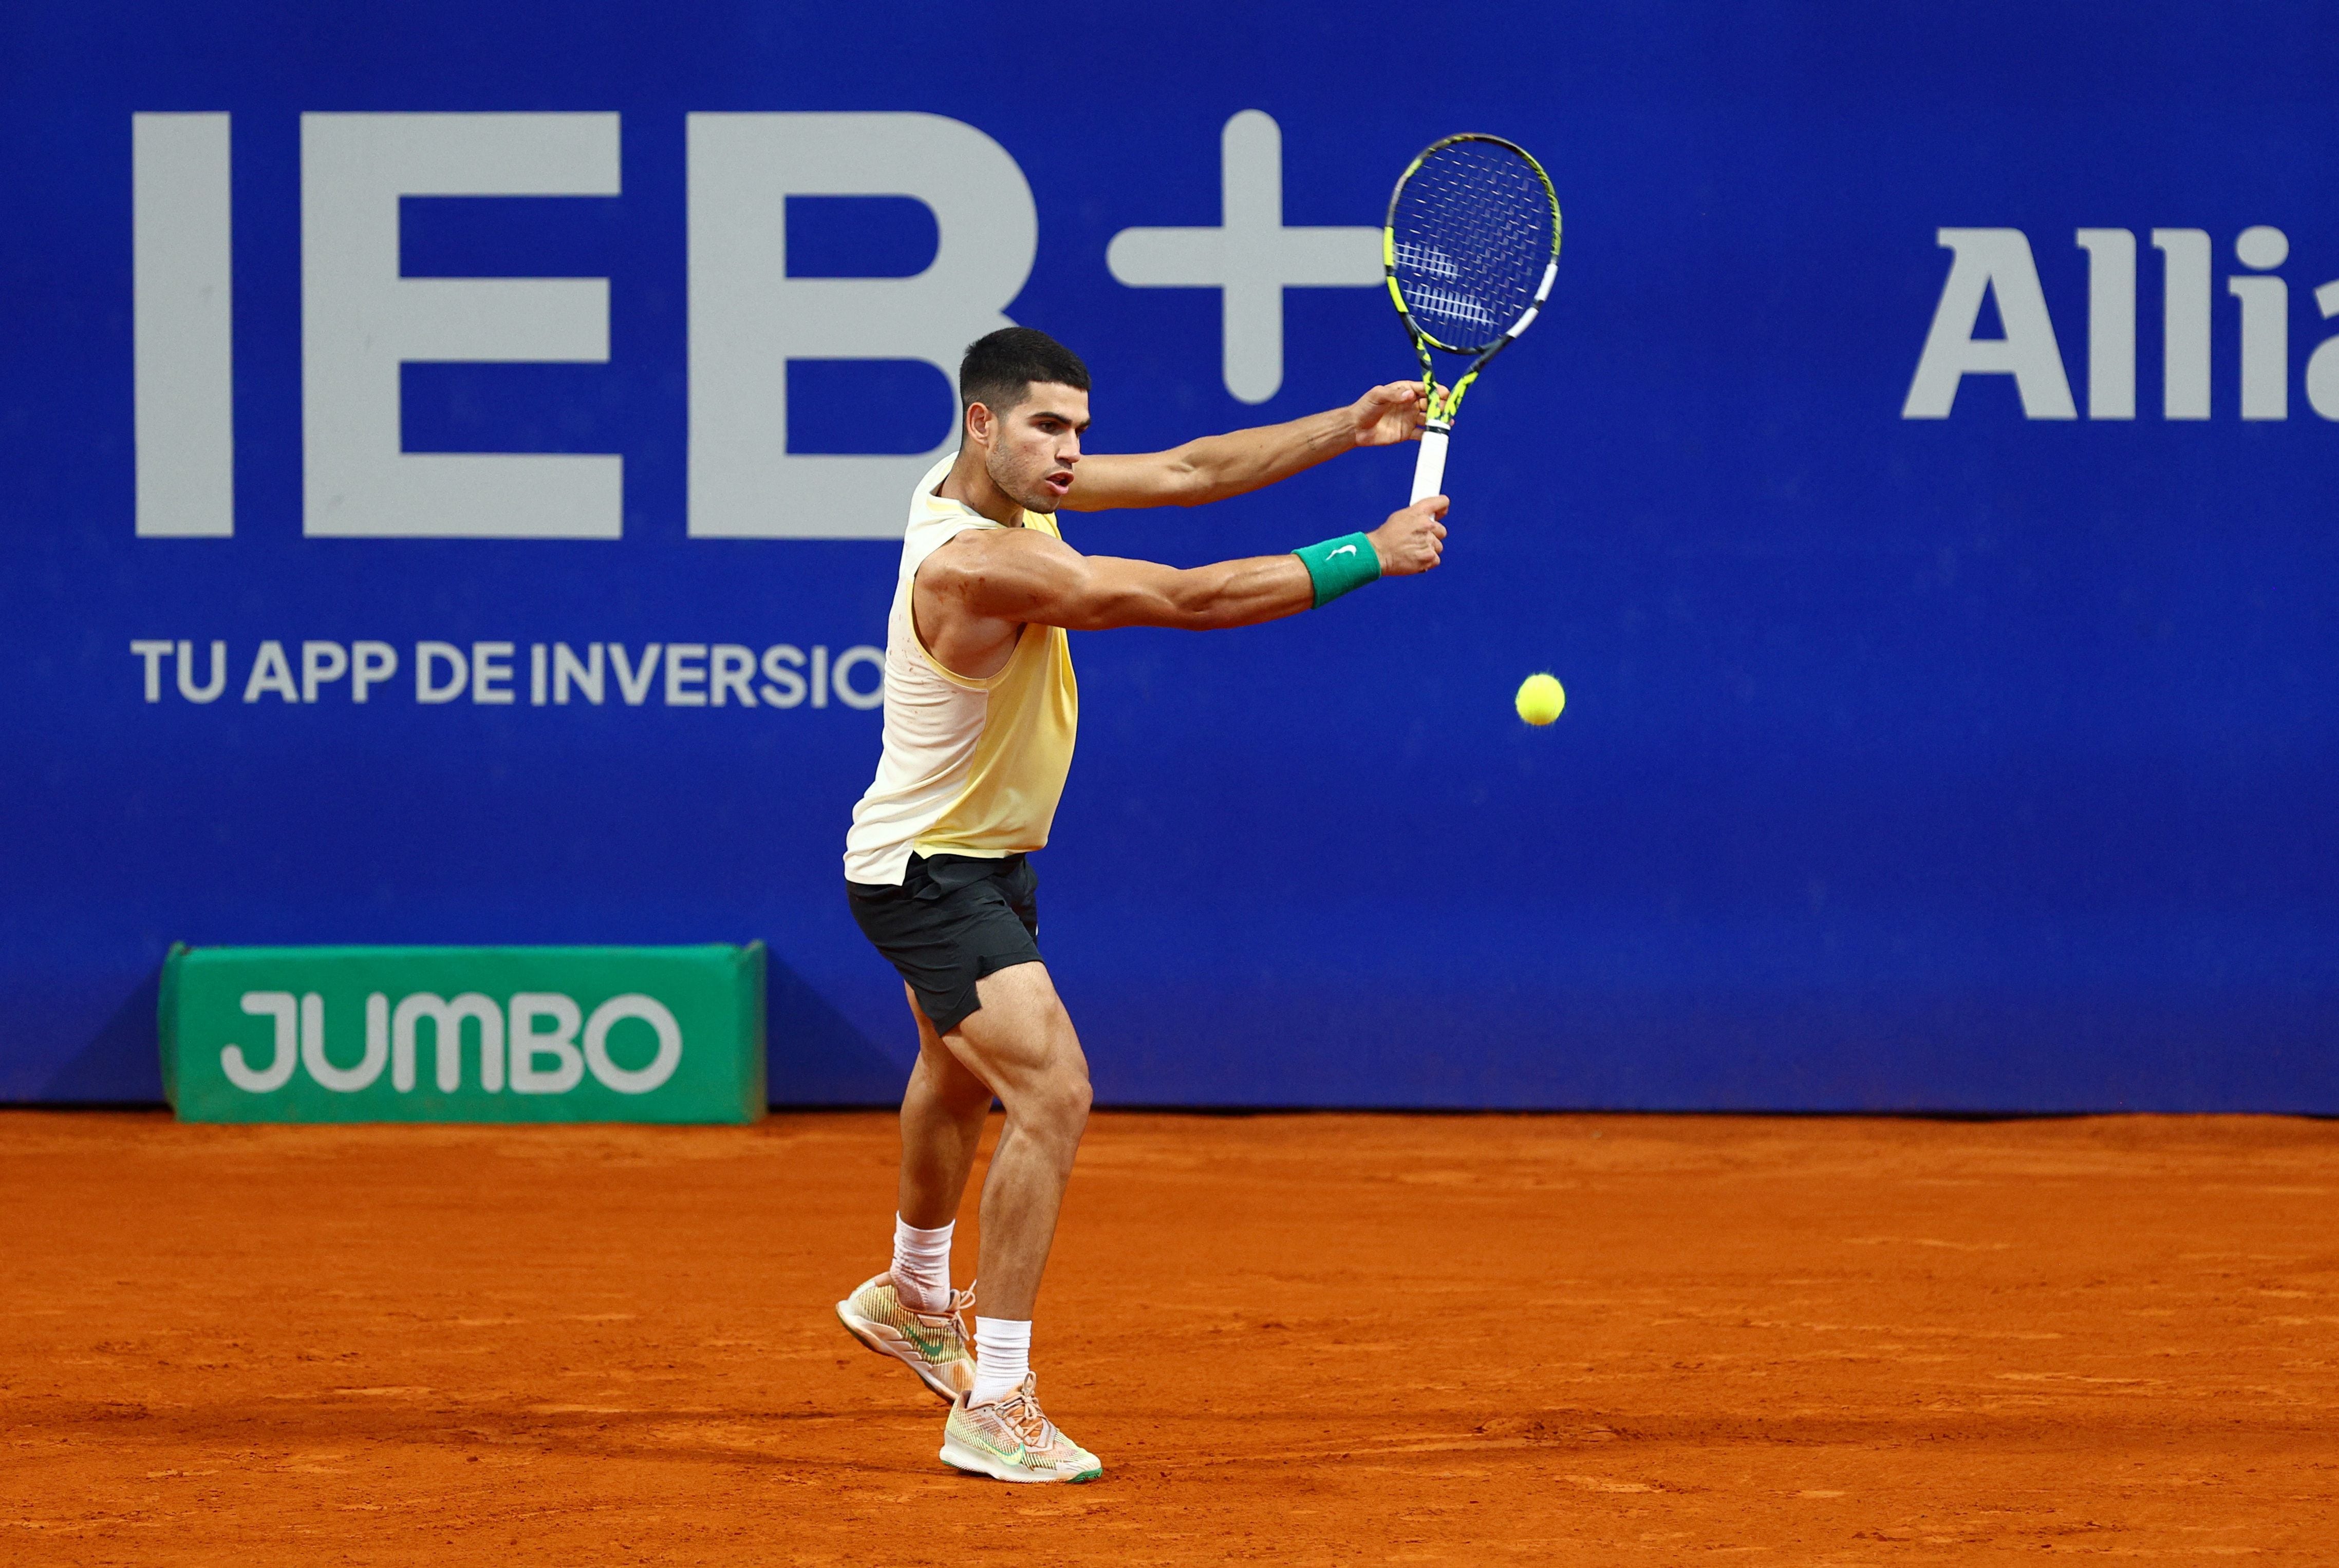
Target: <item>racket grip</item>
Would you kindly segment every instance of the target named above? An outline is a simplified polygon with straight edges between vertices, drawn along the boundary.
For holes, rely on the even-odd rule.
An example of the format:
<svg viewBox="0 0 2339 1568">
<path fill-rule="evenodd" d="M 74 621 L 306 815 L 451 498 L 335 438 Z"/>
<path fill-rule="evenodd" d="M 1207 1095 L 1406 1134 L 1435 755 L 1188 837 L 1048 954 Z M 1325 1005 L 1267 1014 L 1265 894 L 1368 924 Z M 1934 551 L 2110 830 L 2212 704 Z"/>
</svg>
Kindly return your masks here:
<svg viewBox="0 0 2339 1568">
<path fill-rule="evenodd" d="M 1450 426 L 1425 424 L 1419 441 L 1419 449 L 1410 500 L 1416 502 L 1441 492 Z"/>
</svg>

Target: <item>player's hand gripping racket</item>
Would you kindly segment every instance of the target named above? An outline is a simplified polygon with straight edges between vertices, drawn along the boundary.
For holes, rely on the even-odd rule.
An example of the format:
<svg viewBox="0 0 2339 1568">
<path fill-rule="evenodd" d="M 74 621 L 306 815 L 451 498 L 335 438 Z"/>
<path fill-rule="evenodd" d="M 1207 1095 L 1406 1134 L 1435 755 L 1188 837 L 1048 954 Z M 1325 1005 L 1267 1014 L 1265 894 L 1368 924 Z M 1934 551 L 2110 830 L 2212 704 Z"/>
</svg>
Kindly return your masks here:
<svg viewBox="0 0 2339 1568">
<path fill-rule="evenodd" d="M 1539 163 L 1517 144 L 1487 134 L 1466 133 L 1439 140 L 1416 157 L 1396 183 L 1385 225 L 1384 259 L 1390 292 L 1424 366 L 1424 424 L 1411 499 L 1440 493 L 1449 433 L 1461 399 L 1489 361 L 1531 325 L 1552 287 L 1561 243 L 1561 214 L 1554 192 Z M 1432 350 L 1475 358 L 1443 396 L 1437 383 Z"/>
</svg>

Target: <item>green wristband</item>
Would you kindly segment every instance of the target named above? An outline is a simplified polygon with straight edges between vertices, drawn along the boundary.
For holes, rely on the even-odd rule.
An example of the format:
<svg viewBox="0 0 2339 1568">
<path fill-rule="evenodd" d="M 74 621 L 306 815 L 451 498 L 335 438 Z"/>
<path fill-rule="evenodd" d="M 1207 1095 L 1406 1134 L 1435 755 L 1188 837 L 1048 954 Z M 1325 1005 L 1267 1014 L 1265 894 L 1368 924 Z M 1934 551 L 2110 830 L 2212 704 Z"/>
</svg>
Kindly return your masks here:
<svg viewBox="0 0 2339 1568">
<path fill-rule="evenodd" d="M 1294 551 L 1308 571 L 1314 588 L 1314 607 L 1319 608 L 1347 592 L 1377 581 L 1381 573 L 1377 554 L 1367 535 L 1359 532 L 1318 543 Z"/>
</svg>

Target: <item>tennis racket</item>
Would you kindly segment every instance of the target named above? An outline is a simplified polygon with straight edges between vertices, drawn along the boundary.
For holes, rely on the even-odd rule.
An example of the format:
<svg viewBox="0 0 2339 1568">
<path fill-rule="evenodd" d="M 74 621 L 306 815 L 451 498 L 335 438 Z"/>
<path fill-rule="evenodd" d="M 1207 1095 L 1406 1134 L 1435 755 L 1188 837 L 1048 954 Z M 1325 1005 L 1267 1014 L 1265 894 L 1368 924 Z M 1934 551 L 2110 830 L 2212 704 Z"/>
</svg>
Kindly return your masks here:
<svg viewBox="0 0 2339 1568">
<path fill-rule="evenodd" d="M 1449 434 L 1459 403 L 1488 362 L 1531 325 L 1552 288 L 1561 243 L 1561 214 L 1554 192 L 1542 167 L 1521 146 L 1489 134 L 1466 133 L 1443 138 L 1424 151 L 1402 174 L 1392 195 L 1384 232 L 1384 258 L 1389 292 L 1424 366 L 1424 421 L 1411 499 L 1440 493 Z M 1433 350 L 1475 358 L 1446 392 L 1437 384 Z"/>
</svg>

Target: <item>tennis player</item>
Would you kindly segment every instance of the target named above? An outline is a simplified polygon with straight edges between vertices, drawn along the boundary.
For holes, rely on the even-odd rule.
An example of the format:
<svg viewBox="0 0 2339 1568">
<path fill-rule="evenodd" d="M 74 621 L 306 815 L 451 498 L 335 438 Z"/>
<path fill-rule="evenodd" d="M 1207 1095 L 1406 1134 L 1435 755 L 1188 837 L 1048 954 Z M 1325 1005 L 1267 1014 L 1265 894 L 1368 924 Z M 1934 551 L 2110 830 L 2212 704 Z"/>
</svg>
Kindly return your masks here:
<svg viewBox="0 0 2339 1568">
<path fill-rule="evenodd" d="M 1057 512 L 1199 504 L 1258 489 L 1351 449 L 1394 444 L 1418 435 L 1420 388 L 1406 381 L 1375 388 L 1347 408 L 1140 456 L 1083 456 L 1091 376 L 1077 356 L 1040 330 L 1009 327 L 972 343 L 961 368 L 962 447 L 923 476 L 913 496 L 888 630 L 882 754 L 874 781 L 855 808 L 844 857 L 850 906 L 864 932 L 903 975 L 921 1047 L 900 1111 L 903 1150 L 893 1263 L 836 1306 L 844 1325 L 868 1347 L 897 1357 L 951 1405 L 940 1457 L 955 1467 L 1016 1482 L 1091 1481 L 1102 1466 L 1041 1414 L 1029 1365 L 1034 1303 L 1091 1100 L 1088 1064 L 1037 946 L 1036 878 L 1026 856 L 1045 844 L 1073 752 L 1078 701 L 1066 632 L 1127 626 L 1231 628 L 1297 615 L 1382 577 L 1422 573 L 1440 562 L 1446 498 L 1433 496 L 1392 515 L 1378 528 L 1282 554 L 1190 568 L 1078 553 L 1060 537 Z M 950 1287 L 953 1225 L 994 1094 L 1007 1117 L 982 1188 L 980 1271 L 985 1304 L 970 1344 L 963 1316 L 975 1293 Z"/>
</svg>

